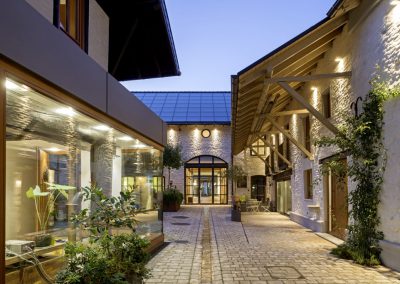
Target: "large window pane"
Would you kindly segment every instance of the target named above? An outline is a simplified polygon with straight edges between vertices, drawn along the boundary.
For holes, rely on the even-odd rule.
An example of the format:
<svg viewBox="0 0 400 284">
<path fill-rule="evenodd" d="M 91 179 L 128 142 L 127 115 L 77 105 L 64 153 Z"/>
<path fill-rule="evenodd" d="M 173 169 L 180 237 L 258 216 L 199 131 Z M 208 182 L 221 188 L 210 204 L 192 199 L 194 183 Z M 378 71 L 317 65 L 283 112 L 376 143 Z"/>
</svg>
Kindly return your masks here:
<svg viewBox="0 0 400 284">
<path fill-rule="evenodd" d="M 49 248 L 60 248 L 68 240 L 79 240 L 86 237 L 75 229 L 68 217 L 84 208 L 91 209 L 91 203 L 81 201 L 80 192 L 82 187 L 95 185 L 102 188 L 104 193 L 109 196 L 118 196 L 122 190 L 135 191 L 137 209 L 141 212 L 135 217 L 141 221 L 137 230 L 139 234 L 149 235 L 162 232 L 162 222 L 159 218 L 159 210 L 162 199 L 162 155 L 160 151 L 140 141 L 138 137 L 130 136 L 75 110 L 71 107 L 53 100 L 15 80 L 7 79 L 7 95 L 6 129 L 7 133 L 6 150 L 6 240 L 38 240 L 38 235 L 50 234 L 51 243 L 45 245 Z M 10 251 L 6 259 L 6 263 L 18 262 Z M 38 254 L 42 248 L 36 247 Z"/>
</svg>

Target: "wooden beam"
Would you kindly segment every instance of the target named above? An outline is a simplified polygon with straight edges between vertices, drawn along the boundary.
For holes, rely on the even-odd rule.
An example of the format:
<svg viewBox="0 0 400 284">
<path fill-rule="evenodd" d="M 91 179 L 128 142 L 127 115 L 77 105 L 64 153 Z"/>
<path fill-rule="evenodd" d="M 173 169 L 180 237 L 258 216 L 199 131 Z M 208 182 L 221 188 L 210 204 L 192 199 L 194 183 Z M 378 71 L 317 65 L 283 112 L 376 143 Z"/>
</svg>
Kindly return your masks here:
<svg viewBox="0 0 400 284">
<path fill-rule="evenodd" d="M 326 127 L 333 133 L 336 134 L 338 133 L 338 129 L 326 118 L 317 110 L 312 106 L 308 103 L 306 99 L 292 88 L 291 88 L 289 84 L 285 82 L 278 82 L 279 85 L 284 89 L 298 102 L 304 107 Z"/>
<path fill-rule="evenodd" d="M 271 117 L 267 115 L 266 118 L 266 119 L 270 121 L 272 125 L 286 137 L 296 146 L 311 160 L 313 160 L 313 156 L 303 145 L 290 135 L 290 133 L 284 129 Z"/>
<path fill-rule="evenodd" d="M 331 73 L 321 74 L 317 74 L 305 76 L 296 76 L 280 77 L 276 77 L 268 78 L 265 80 L 269 83 L 290 82 L 306 82 L 324 79 L 345 78 L 351 77 L 352 73 L 353 72 L 349 71 L 347 72 Z"/>
<path fill-rule="evenodd" d="M 266 159 L 264 159 L 259 155 L 257 151 L 255 151 L 255 150 L 251 145 L 250 150 L 251 151 L 253 151 L 259 159 L 261 159 L 264 163 L 265 165 L 266 163 Z"/>
<path fill-rule="evenodd" d="M 240 76 L 239 84 L 240 88 L 245 86 L 262 76 L 266 76 L 265 68 L 270 68 L 272 69 L 280 63 L 293 57 L 305 50 L 306 48 L 310 48 L 309 52 L 310 52 L 325 43 L 332 41 L 336 36 L 340 34 L 341 27 L 347 23 L 348 19 L 349 18 L 345 15 L 338 17 L 336 17 L 323 24 L 280 51 L 272 55 L 256 66 Z"/>
<path fill-rule="evenodd" d="M 287 158 L 283 156 L 278 150 L 279 149 L 276 149 L 275 145 L 273 145 L 270 143 L 265 139 L 261 136 L 259 136 L 257 137 L 261 140 L 274 152 L 290 167 L 292 167 L 292 166 L 291 162 L 286 159 Z"/>
<path fill-rule="evenodd" d="M 270 114 L 271 117 L 286 116 L 296 114 L 307 114 L 310 112 L 306 109 L 299 109 L 297 110 L 290 110 L 286 111 L 276 112 Z"/>
</svg>

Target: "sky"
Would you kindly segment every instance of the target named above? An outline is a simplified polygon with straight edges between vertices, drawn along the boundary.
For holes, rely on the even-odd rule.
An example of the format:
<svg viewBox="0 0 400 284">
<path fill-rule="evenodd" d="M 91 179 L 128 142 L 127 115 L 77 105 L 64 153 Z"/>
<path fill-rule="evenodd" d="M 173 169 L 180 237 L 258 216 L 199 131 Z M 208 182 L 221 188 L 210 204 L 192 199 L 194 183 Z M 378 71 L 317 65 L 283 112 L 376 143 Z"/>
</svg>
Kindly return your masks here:
<svg viewBox="0 0 400 284">
<path fill-rule="evenodd" d="M 178 60 L 181 72 L 180 76 L 122 82 L 131 91 L 230 91 L 230 76 L 237 73 L 254 62 L 324 18 L 335 0 L 196 0 L 165 0 Z"/>
</svg>

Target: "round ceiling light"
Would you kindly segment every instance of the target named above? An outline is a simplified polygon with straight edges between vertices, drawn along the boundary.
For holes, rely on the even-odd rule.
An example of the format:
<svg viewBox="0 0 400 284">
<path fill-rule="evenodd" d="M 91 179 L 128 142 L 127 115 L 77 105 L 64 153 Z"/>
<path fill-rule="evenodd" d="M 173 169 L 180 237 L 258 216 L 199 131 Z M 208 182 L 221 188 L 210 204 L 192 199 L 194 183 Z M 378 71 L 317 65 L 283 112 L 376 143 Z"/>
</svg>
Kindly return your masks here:
<svg viewBox="0 0 400 284">
<path fill-rule="evenodd" d="M 202 137 L 206 138 L 210 137 L 211 133 L 209 129 L 203 129 L 201 133 Z"/>
</svg>

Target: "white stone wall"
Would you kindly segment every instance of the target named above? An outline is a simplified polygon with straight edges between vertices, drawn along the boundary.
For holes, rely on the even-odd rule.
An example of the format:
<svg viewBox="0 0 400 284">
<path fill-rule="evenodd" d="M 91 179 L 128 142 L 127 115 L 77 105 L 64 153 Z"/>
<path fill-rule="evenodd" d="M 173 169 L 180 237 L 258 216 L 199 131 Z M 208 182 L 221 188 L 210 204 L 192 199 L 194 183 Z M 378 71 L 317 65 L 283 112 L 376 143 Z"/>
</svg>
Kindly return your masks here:
<svg viewBox="0 0 400 284">
<path fill-rule="evenodd" d="M 106 70 L 108 70 L 108 64 L 109 42 L 109 19 L 105 12 L 101 8 L 98 3 L 94 0 L 89 0 L 89 29 L 88 48 L 88 52 L 89 56 L 97 62 L 101 66 Z"/>
<path fill-rule="evenodd" d="M 25 1 L 29 4 L 36 10 L 52 24 L 53 22 L 53 5 L 54 1 L 52 0 L 27 0 Z"/>
<path fill-rule="evenodd" d="M 324 73 L 352 71 L 352 79 L 340 79 L 308 83 L 300 91 L 316 109 L 322 111 L 321 102 L 321 94 L 330 86 L 332 117 L 330 121 L 337 125 L 342 122 L 346 114 L 350 113 L 350 103 L 360 96 L 364 99 L 370 88 L 369 81 L 377 74 L 392 85 L 400 84 L 400 4 L 394 1 L 384 0 L 382 1 L 362 1 L 362 4 L 350 13 L 349 22 L 345 27 L 343 32 L 334 42 L 332 47 L 318 65 L 316 73 Z M 384 145 L 388 152 L 388 158 L 380 204 L 381 228 L 385 235 L 385 244 L 382 256 L 387 265 L 400 269 L 400 263 L 397 267 L 391 263 L 393 251 L 398 251 L 395 257 L 400 258 L 400 176 L 398 172 L 400 168 L 400 115 L 400 99 L 389 101 L 385 106 Z M 304 182 L 303 174 L 304 170 L 312 168 L 314 179 L 319 180 L 319 160 L 335 153 L 337 149 L 325 148 L 313 149 L 315 160 L 310 162 L 292 143 L 291 150 L 294 167 L 292 178 L 292 201 L 293 219 L 299 221 L 312 228 L 324 231 L 327 225 L 327 199 L 322 181 L 315 185 L 313 200 L 304 200 Z M 300 115 L 289 116 L 290 124 L 290 131 L 297 140 L 303 141 L 302 119 Z M 321 123 L 311 116 L 311 130 L 312 142 L 324 135 L 332 135 Z M 308 204 L 318 204 L 321 208 L 318 220 L 311 220 L 316 215 L 307 208 Z M 349 179 L 349 191 L 354 190 L 354 184 Z M 291 108 L 299 108 L 293 102 Z M 314 226 L 316 222 L 323 224 L 322 226 Z M 312 87 L 318 88 L 312 92 Z"/>
<path fill-rule="evenodd" d="M 224 160 L 229 164 L 231 164 L 231 127 L 226 125 L 168 125 L 167 138 L 168 143 L 174 145 L 178 144 L 182 147 L 183 161 L 185 162 L 197 156 L 204 155 L 212 155 Z M 184 194 L 184 169 L 183 166 L 178 170 L 171 170 L 171 179 L 180 191 Z M 209 129 L 212 135 L 208 138 L 203 138 L 200 132 L 204 129 Z M 228 180 L 228 200 L 230 200 L 231 190 L 231 182 Z M 168 170 L 164 168 L 164 175 L 166 179 L 166 183 L 168 183 Z"/>
<path fill-rule="evenodd" d="M 237 155 L 234 156 L 233 161 L 234 165 L 239 166 L 247 173 L 247 188 L 237 188 L 235 183 L 234 186 L 234 195 L 246 195 L 249 199 L 251 195 L 251 176 L 258 175 L 265 175 L 265 164 L 261 159 L 256 156 L 250 156 L 250 150 L 246 149 Z M 267 197 L 269 197 L 269 187 L 267 190 Z"/>
</svg>

